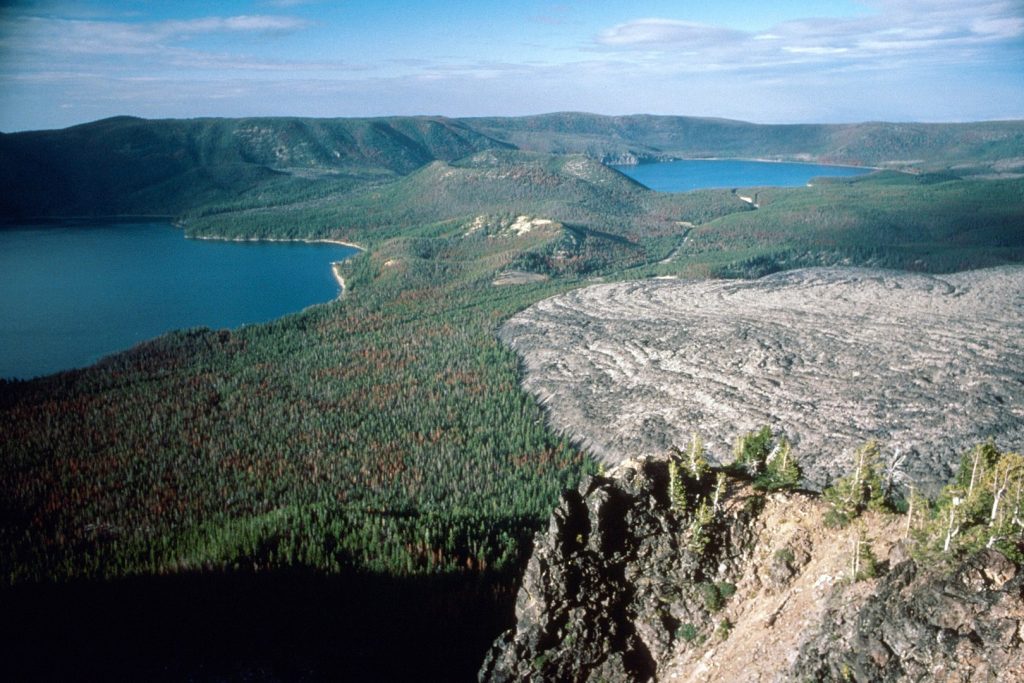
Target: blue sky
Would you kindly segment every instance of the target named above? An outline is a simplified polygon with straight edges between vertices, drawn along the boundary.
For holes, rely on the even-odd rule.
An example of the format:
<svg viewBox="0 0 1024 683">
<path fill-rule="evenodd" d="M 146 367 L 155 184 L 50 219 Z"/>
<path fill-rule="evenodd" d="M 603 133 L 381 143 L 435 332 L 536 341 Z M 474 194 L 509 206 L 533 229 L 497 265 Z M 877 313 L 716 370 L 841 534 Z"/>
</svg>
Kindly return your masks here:
<svg viewBox="0 0 1024 683">
<path fill-rule="evenodd" d="M 728 117 L 758 122 L 943 121 L 1024 118 L 1024 0 L 776 0 L 770 3 L 729 0 L 547 2 L 539 0 L 373 1 L 257 0 L 222 2 L 131 0 L 0 0 L 0 131 L 61 127 L 119 114 L 153 117 L 292 115 L 325 117 L 430 114 L 454 116 L 513 115 L 572 110 L 611 114 L 646 113 Z"/>
</svg>

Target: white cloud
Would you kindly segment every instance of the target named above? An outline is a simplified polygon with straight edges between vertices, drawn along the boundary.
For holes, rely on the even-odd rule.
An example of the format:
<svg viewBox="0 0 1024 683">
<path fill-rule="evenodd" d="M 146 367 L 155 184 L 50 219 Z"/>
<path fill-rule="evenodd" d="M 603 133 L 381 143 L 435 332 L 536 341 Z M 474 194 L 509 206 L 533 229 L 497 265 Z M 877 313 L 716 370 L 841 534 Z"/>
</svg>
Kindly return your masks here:
<svg viewBox="0 0 1024 683">
<path fill-rule="evenodd" d="M 974 34 L 981 36 L 988 36 L 999 39 L 1006 39 L 1018 37 L 1024 34 L 1024 18 L 1018 17 L 995 17 L 991 18 L 983 18 L 977 19 L 971 23 L 971 29 Z"/>
<path fill-rule="evenodd" d="M 789 53 L 794 54 L 825 55 L 831 55 L 842 54 L 848 52 L 848 48 L 813 46 L 784 46 L 782 50 Z"/>
<path fill-rule="evenodd" d="M 870 62 L 909 57 L 921 63 L 958 61 L 975 62 L 988 56 L 986 49 L 1024 38 L 1024 5 L 1018 0 L 982 0 L 975 2 L 960 0 L 863 0 L 875 13 L 871 15 L 833 18 L 808 18 L 783 22 L 765 31 L 751 32 L 666 18 L 642 18 L 613 26 L 595 37 L 595 48 L 602 51 L 655 50 L 665 54 L 664 60 L 673 60 L 679 55 L 686 55 L 688 64 L 698 60 L 727 69 L 760 69 L 792 64 L 794 58 L 828 67 L 839 56 L 845 63 L 851 60 Z"/>
<path fill-rule="evenodd" d="M 603 32 L 598 38 L 598 42 L 610 46 L 654 47 L 672 45 L 707 45 L 724 41 L 737 41 L 747 37 L 744 32 L 692 22 L 668 19 L 648 18 L 619 24 Z"/>
<path fill-rule="evenodd" d="M 152 53 L 169 47 L 195 36 L 222 33 L 260 33 L 293 31 L 308 26 L 307 20 L 286 16 L 260 15 L 241 15 L 224 17 L 208 17 L 182 21 L 176 20 L 140 23 L 120 21 L 100 21 L 27 16 L 20 16 L 0 21 L 0 49 L 23 54 L 51 53 L 58 56 L 67 54 L 128 55 Z"/>
<path fill-rule="evenodd" d="M 265 15 L 241 15 L 226 17 L 210 17 L 184 21 L 170 21 L 152 24 L 152 32 L 157 35 L 176 36 L 204 33 L 227 32 L 274 32 L 295 30 L 308 25 L 306 20 L 294 17 Z"/>
</svg>

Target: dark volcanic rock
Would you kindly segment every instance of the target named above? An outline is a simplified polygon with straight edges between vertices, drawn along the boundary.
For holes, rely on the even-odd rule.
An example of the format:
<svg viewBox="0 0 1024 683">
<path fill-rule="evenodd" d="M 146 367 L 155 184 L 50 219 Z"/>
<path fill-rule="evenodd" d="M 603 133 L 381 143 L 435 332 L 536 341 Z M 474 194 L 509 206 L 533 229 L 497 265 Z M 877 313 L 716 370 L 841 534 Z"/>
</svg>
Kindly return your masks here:
<svg viewBox="0 0 1024 683">
<path fill-rule="evenodd" d="M 480 681 L 806 681 L 1024 681 L 1024 571 L 995 550 L 984 550 L 955 567 L 910 559 L 901 516 L 867 512 L 862 529 L 879 543 L 878 556 L 889 555 L 880 579 L 849 581 L 851 530 L 830 529 L 822 522 L 828 505 L 816 497 L 802 492 L 758 494 L 747 485 L 732 481 L 708 530 L 708 546 L 696 552 L 689 518 L 677 512 L 668 501 L 668 467 L 666 461 L 639 459 L 624 462 L 604 477 L 591 477 L 563 497 L 546 532 L 538 534 L 516 603 L 517 625 L 494 642 L 480 671 Z"/>
<path fill-rule="evenodd" d="M 574 437 L 609 464 L 630 456 L 663 454 L 672 444 L 685 445 L 694 430 L 703 436 L 712 459 L 731 460 L 731 444 L 738 435 L 767 424 L 793 441 L 808 485 L 818 489 L 847 470 L 854 449 L 869 439 L 878 439 L 897 479 L 912 481 L 922 490 L 933 492 L 949 479 L 962 451 L 992 436 L 1003 448 L 1024 442 L 1024 268 L 1008 267 L 938 276 L 863 269 L 811 269 L 781 273 L 754 281 L 645 281 L 592 286 L 542 301 L 507 321 L 499 335 L 523 357 L 524 384 L 546 406 L 552 426 Z"/>
<path fill-rule="evenodd" d="M 1024 577 L 1013 562 L 994 550 L 985 550 L 961 565 L 952 575 L 944 576 L 927 571 L 911 560 L 902 563 L 880 581 L 875 593 L 863 604 L 852 608 L 840 600 L 826 615 L 816 636 L 803 647 L 792 671 L 794 680 L 909 681 L 1024 681 L 1024 651 L 1021 640 L 1024 616 Z"/>
<path fill-rule="evenodd" d="M 547 532 L 538 534 L 516 603 L 517 627 L 497 640 L 480 671 L 481 681 L 642 681 L 654 679 L 660 666 L 687 647 L 682 625 L 700 625 L 705 632 L 712 622 L 707 591 L 718 590 L 712 582 L 728 579 L 755 536 L 748 532 L 753 513 L 737 506 L 719 517 L 712 530 L 714 541 L 699 555 L 689 548 L 690 535 L 668 504 L 668 462 L 644 459 L 620 464 L 613 476 L 585 478 L 578 490 L 566 493 L 551 519 Z"/>
</svg>

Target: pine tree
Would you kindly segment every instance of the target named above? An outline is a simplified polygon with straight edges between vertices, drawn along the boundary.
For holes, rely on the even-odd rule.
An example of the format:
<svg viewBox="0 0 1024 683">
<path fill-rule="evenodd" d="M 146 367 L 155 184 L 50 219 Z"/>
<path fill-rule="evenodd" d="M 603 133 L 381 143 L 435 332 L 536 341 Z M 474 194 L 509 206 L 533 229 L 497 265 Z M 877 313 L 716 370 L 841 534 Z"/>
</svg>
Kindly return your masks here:
<svg viewBox="0 0 1024 683">
<path fill-rule="evenodd" d="M 791 444 L 783 437 L 766 459 L 766 472 L 755 481 L 755 485 L 769 490 L 788 488 L 793 488 L 799 484 L 802 473 L 792 453 Z"/>
<path fill-rule="evenodd" d="M 937 559 L 944 555 L 954 557 L 988 547 L 997 549 L 1015 562 L 1024 562 L 1024 455 L 1017 453 L 1001 453 L 990 440 L 963 454 L 956 479 L 944 488 L 933 504 L 934 512 L 929 511 L 929 502 L 916 494 L 911 486 L 906 532 L 918 542 L 914 551 L 918 557 Z"/>
<path fill-rule="evenodd" d="M 962 456 L 956 479 L 949 489 L 956 492 L 961 499 L 961 508 L 958 512 L 967 524 L 982 523 L 988 519 L 994 502 L 995 489 L 990 485 L 994 469 L 1001 456 L 991 441 L 976 446 Z"/>
<path fill-rule="evenodd" d="M 741 435 L 736 438 L 733 447 L 733 457 L 732 468 L 741 469 L 746 471 L 749 476 L 756 476 L 756 465 L 752 471 L 745 459 L 745 455 L 747 451 L 747 445 L 748 435 Z"/>
<path fill-rule="evenodd" d="M 929 504 L 929 500 L 919 494 L 912 483 L 909 488 L 906 530 L 905 531 L 904 538 L 909 538 L 912 531 L 917 528 L 918 520 L 928 520 Z"/>
<path fill-rule="evenodd" d="M 851 574 L 854 581 L 858 581 L 877 576 L 877 559 L 871 547 L 871 540 L 868 536 L 864 528 L 860 527 L 854 540 L 852 569 Z"/>
<path fill-rule="evenodd" d="M 691 551 L 698 554 L 702 554 L 707 547 L 710 541 L 710 527 L 714 519 L 714 513 L 710 506 L 708 506 L 707 501 L 702 499 L 699 504 L 691 520 L 689 528 L 689 541 L 688 546 Z"/>
<path fill-rule="evenodd" d="M 871 441 L 857 450 L 854 456 L 853 468 L 851 472 L 837 480 L 835 484 L 824 491 L 823 495 L 832 507 L 827 521 L 832 525 L 843 526 L 867 509 L 881 511 L 891 509 L 884 490 L 884 485 L 880 472 L 880 451 L 876 442 Z"/>
<path fill-rule="evenodd" d="M 680 516 L 685 515 L 687 507 L 685 476 L 679 463 L 673 456 L 669 461 L 669 496 L 672 509 Z"/>
<path fill-rule="evenodd" d="M 988 539 L 985 546 L 991 547 L 1002 541 L 1021 538 L 1021 533 L 1024 529 L 1024 522 L 1021 518 L 1022 488 L 1024 490 L 1024 456 L 1016 453 L 1005 453 L 996 463 L 987 483 L 992 493 L 993 500 L 988 522 Z"/>
<path fill-rule="evenodd" d="M 772 436 L 771 428 L 764 426 L 759 430 L 737 438 L 734 448 L 734 458 L 733 467 L 740 469 L 753 479 L 763 474 L 767 458 L 770 451 Z"/>
<path fill-rule="evenodd" d="M 865 503 L 868 509 L 875 511 L 886 511 L 890 509 L 883 479 L 880 453 L 880 449 L 876 441 L 872 440 L 863 446 L 858 452 L 860 463 L 862 485 L 865 492 Z"/>
<path fill-rule="evenodd" d="M 948 518 L 943 549 L 943 553 L 948 553 L 951 548 L 951 544 L 954 538 L 959 534 L 962 527 L 962 515 L 957 512 L 965 500 L 958 496 L 952 496 L 948 509 Z"/>
<path fill-rule="evenodd" d="M 710 471 L 710 467 L 705 454 L 702 440 L 698 434 L 694 432 L 691 439 L 691 443 L 687 453 L 686 460 L 687 468 L 689 475 L 694 481 L 699 483 L 702 477 Z"/>
<path fill-rule="evenodd" d="M 712 505 L 713 513 L 717 515 L 719 509 L 721 496 L 724 494 L 727 478 L 725 471 L 718 471 L 716 475 L 716 479 Z"/>
</svg>

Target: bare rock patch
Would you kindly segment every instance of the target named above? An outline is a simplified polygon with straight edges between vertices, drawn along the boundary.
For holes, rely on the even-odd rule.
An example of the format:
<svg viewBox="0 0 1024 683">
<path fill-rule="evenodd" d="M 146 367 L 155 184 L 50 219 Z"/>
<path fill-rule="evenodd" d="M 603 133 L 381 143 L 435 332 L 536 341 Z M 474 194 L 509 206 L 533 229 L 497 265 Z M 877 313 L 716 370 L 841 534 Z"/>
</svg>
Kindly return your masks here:
<svg viewBox="0 0 1024 683">
<path fill-rule="evenodd" d="M 498 274 L 492 283 L 495 286 L 527 284 L 542 282 L 548 280 L 549 276 L 545 274 L 534 273 L 518 270 L 509 270 Z"/>
</svg>

